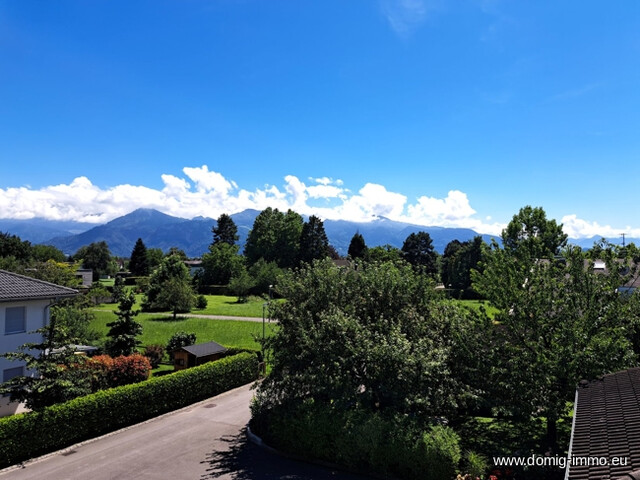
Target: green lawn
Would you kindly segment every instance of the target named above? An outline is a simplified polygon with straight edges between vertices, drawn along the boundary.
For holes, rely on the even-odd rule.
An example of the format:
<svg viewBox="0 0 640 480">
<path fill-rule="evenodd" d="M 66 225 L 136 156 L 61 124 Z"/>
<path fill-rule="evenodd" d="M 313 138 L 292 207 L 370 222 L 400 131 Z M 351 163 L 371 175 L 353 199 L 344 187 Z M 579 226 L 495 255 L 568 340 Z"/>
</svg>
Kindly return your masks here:
<svg viewBox="0 0 640 480">
<path fill-rule="evenodd" d="M 489 318 L 493 319 L 499 310 L 493 306 L 487 301 L 483 300 L 458 300 L 462 305 L 477 311 L 479 311 L 484 308 Z"/>
<path fill-rule="evenodd" d="M 267 302 L 263 298 L 257 297 L 250 297 L 246 303 L 237 303 L 237 297 L 233 296 L 213 295 L 205 295 L 208 304 L 206 309 L 193 309 L 191 313 L 195 314 L 199 314 L 248 317 L 262 318 L 263 310 L 263 304 Z M 115 304 L 103 304 L 97 307 L 102 310 L 107 310 L 116 311 L 118 306 Z M 136 294 L 136 304 L 133 310 L 139 310 L 144 296 L 141 294 Z"/>
<path fill-rule="evenodd" d="M 188 333 L 196 333 L 198 343 L 203 343 L 209 341 L 215 341 L 227 347 L 260 349 L 260 345 L 255 340 L 262 337 L 262 322 L 239 321 L 233 320 L 218 320 L 198 318 L 188 318 L 173 320 L 171 316 L 160 313 L 141 313 L 135 318 L 143 327 L 143 333 L 139 338 L 143 345 L 154 344 L 166 345 L 170 337 L 177 331 L 184 331 Z M 107 323 L 116 319 L 113 312 L 94 310 L 95 319 L 91 323 L 91 328 L 97 331 L 105 338 L 108 331 Z M 268 337 L 276 325 L 266 322 L 265 333 Z"/>
</svg>

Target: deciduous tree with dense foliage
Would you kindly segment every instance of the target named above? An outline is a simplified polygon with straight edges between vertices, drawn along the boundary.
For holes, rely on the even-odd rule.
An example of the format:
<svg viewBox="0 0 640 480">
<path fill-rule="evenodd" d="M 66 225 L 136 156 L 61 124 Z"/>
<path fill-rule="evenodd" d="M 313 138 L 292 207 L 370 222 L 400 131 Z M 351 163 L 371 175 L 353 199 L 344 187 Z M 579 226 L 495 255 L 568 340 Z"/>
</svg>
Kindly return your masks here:
<svg viewBox="0 0 640 480">
<path fill-rule="evenodd" d="M 247 238 L 244 249 L 244 254 L 249 266 L 253 265 L 262 257 L 266 262 L 275 261 L 280 268 L 290 268 L 297 265 L 303 221 L 302 216 L 289 209 L 286 214 L 269 207 L 261 212 L 256 218 Z"/>
<path fill-rule="evenodd" d="M 534 259 L 551 257 L 559 253 L 562 248 L 566 246 L 568 237 L 562 230 L 562 224 L 558 225 L 555 220 L 547 220 L 545 210 L 540 207 L 525 206 L 514 216 L 506 228 L 502 232 L 503 247 L 512 255 Z"/>
<path fill-rule="evenodd" d="M 431 280 L 414 273 L 409 266 L 386 263 L 366 264 L 357 271 L 335 267 L 329 259 L 282 276 L 278 284 L 278 293 L 288 300 L 278 305 L 272 315 L 280 324 L 275 334 L 265 340 L 265 345 L 272 354 L 272 371 L 260 387 L 259 397 L 262 402 L 277 404 L 303 401 L 307 398 L 325 402 L 339 402 L 345 406 L 359 404 L 373 411 L 389 408 L 405 413 L 424 412 L 434 415 L 447 413 L 454 409 L 465 388 L 451 372 L 450 363 L 455 356 L 454 350 L 470 324 L 469 313 L 452 303 L 438 298 Z"/>
<path fill-rule="evenodd" d="M 111 253 L 107 244 L 104 240 L 99 242 L 94 242 L 86 246 L 81 247 L 73 256 L 73 259 L 77 261 L 82 261 L 83 268 L 89 269 L 93 269 L 93 280 L 95 281 L 99 280 L 100 276 L 108 274 L 111 275 L 116 273 L 117 267 L 115 263 L 112 259 Z"/>
<path fill-rule="evenodd" d="M 544 246 L 523 237 L 526 249 L 533 248 L 523 255 L 517 243 L 505 249 L 495 247 L 484 263 L 484 272 L 473 274 L 474 288 L 500 310 L 495 319 L 498 325 L 492 331 L 492 338 L 487 341 L 487 361 L 492 367 L 488 385 L 496 397 L 504 400 L 504 405 L 519 415 L 545 417 L 549 447 L 557 447 L 557 422 L 567 415 L 567 403 L 573 399 L 577 383 L 583 379 L 593 379 L 605 373 L 625 368 L 636 364 L 629 334 L 638 325 L 639 305 L 637 295 L 621 295 L 617 289 L 629 281 L 636 267 L 629 259 L 622 259 L 613 251 L 601 252 L 608 266 L 608 274 L 594 272 L 593 263 L 578 247 L 567 247 L 560 251 L 561 258 L 533 258 L 556 253 L 553 247 L 564 236 L 555 229 L 554 241 Z"/>
<path fill-rule="evenodd" d="M 186 303 L 177 308 L 179 312 L 188 312 L 193 305 L 195 298 L 191 285 L 191 278 L 188 270 L 181 256 L 177 255 L 171 255 L 164 258 L 161 264 L 152 274 L 149 280 L 149 285 L 141 308 L 145 311 L 158 311 L 173 310 L 175 306 L 174 302 L 169 302 L 170 299 L 174 298 L 163 292 L 170 286 L 173 291 L 179 286 L 180 292 L 188 292 L 191 288 L 191 294 L 194 298 L 189 307 Z"/>
</svg>

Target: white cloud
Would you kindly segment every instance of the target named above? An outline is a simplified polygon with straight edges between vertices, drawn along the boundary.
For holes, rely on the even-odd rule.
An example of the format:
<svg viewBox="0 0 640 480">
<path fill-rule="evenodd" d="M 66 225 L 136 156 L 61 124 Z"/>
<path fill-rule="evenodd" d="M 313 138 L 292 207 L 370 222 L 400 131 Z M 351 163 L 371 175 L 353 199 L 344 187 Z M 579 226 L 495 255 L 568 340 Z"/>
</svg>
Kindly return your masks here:
<svg viewBox="0 0 640 480">
<path fill-rule="evenodd" d="M 428 11 L 432 6 L 433 0 L 431 0 L 428 4 L 426 0 L 380 0 L 379 4 L 383 14 L 396 34 L 402 37 L 407 37 L 413 33 L 426 19 Z"/>
<path fill-rule="evenodd" d="M 563 231 L 571 238 L 579 238 L 602 237 L 612 240 L 620 238 L 621 234 L 625 233 L 627 237 L 640 237 L 640 229 L 627 226 L 623 228 L 615 228 L 608 225 L 601 225 L 595 221 L 591 222 L 586 220 L 580 219 L 574 214 L 562 216 Z"/>
<path fill-rule="evenodd" d="M 304 215 L 316 215 L 324 219 L 361 221 L 366 222 L 381 217 L 426 226 L 459 227 L 470 228 L 478 232 L 499 235 L 506 224 L 495 221 L 491 216 L 478 217 L 466 193 L 456 190 L 450 190 L 445 198 L 422 195 L 411 204 L 403 193 L 390 191 L 381 184 L 367 183 L 355 193 L 343 186 L 343 182 L 330 177 L 308 178 L 312 185 L 307 185 L 294 175 L 286 175 L 281 186 L 265 185 L 254 190 L 242 189 L 234 182 L 204 165 L 200 167 L 187 167 L 182 170 L 186 178 L 169 174 L 162 175 L 163 188 L 155 189 L 140 185 L 123 184 L 106 188 L 97 187 L 85 176 L 76 177 L 70 183 L 48 186 L 38 189 L 19 187 L 0 188 L 0 218 L 27 219 L 37 217 L 55 220 L 72 220 L 96 223 L 103 223 L 142 207 L 156 209 L 168 214 L 185 218 L 200 216 L 215 218 L 223 213 L 236 213 L 249 208 L 260 210 L 270 207 L 282 210 L 292 209 Z M 566 215 L 562 220 L 565 232 L 572 238 L 599 236 L 618 238 L 623 231 L 630 237 L 640 237 L 640 229 L 616 228 L 581 219 L 574 215 Z M 324 206 L 317 206 L 318 200 L 325 201 Z"/>
</svg>

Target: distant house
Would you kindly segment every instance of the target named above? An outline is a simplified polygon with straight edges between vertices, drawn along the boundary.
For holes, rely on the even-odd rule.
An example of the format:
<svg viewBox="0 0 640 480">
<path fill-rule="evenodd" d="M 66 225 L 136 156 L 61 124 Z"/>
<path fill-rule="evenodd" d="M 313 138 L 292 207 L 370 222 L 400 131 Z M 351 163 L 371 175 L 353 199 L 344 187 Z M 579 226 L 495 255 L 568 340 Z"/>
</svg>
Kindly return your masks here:
<svg viewBox="0 0 640 480">
<path fill-rule="evenodd" d="M 577 389 L 572 430 L 568 456 L 573 459 L 566 471 L 565 480 L 619 479 L 623 480 L 640 479 L 640 368 L 633 368 L 604 376 L 597 380 L 589 382 L 583 381 Z"/>
<path fill-rule="evenodd" d="M 77 269 L 75 275 L 80 281 L 80 285 L 85 288 L 90 288 L 93 283 L 93 269 Z"/>
<path fill-rule="evenodd" d="M 0 270 L 0 354 L 15 351 L 24 343 L 40 341 L 38 335 L 32 332 L 48 324 L 51 305 L 61 299 L 73 297 L 78 294 L 76 290 L 2 270 Z M 13 361 L 0 357 L 0 381 L 5 382 L 14 377 L 34 373 L 25 371 L 25 364 L 17 361 Z M 0 397 L 0 416 L 13 414 L 20 405 L 10 402 L 8 397 Z"/>
<path fill-rule="evenodd" d="M 181 370 L 200 365 L 212 361 L 217 360 L 223 357 L 227 351 L 225 347 L 213 341 L 206 343 L 193 345 L 180 348 L 173 353 L 174 357 L 174 370 Z"/>
<path fill-rule="evenodd" d="M 196 259 L 192 260 L 185 260 L 184 263 L 187 267 L 189 270 L 190 275 L 193 277 L 197 273 L 201 271 L 203 271 L 202 260 L 200 259 Z"/>
</svg>

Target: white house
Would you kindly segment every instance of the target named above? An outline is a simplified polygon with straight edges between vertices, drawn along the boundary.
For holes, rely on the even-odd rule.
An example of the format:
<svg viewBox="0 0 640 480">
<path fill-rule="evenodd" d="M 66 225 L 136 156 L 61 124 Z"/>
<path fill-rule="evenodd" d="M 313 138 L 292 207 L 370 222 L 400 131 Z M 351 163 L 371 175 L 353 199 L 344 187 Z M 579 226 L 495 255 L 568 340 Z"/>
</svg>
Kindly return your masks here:
<svg viewBox="0 0 640 480">
<path fill-rule="evenodd" d="M 6 271 L 0 269 L 0 354 L 17 351 L 18 347 L 28 342 L 36 342 L 40 340 L 36 334 L 32 332 L 48 324 L 51 305 L 62 299 L 72 297 L 78 294 L 76 290 Z M 0 381 L 4 382 L 16 376 L 27 374 L 24 363 L 0 357 Z M 0 397 L 0 416 L 12 414 L 18 409 L 19 405 L 15 403 L 10 403 L 8 396 Z"/>
</svg>

